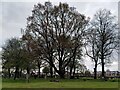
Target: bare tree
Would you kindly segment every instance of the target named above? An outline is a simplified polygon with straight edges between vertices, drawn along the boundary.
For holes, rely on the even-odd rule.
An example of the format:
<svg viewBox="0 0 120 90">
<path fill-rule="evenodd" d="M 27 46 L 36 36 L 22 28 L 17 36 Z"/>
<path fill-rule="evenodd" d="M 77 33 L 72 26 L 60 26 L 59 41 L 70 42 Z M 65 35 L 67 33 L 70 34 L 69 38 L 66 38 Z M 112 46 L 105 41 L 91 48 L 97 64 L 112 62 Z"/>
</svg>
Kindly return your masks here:
<svg viewBox="0 0 120 90">
<path fill-rule="evenodd" d="M 96 33 L 97 35 L 96 31 L 97 33 L 96 29 L 95 29 L 90 26 L 90 27 L 87 31 L 86 36 L 86 40 L 85 47 L 86 55 L 90 57 L 94 63 L 94 79 L 98 78 L 97 77 L 97 67 L 100 62 L 99 61 L 99 54 L 100 50 L 98 46 L 99 41 L 98 43 L 97 38 L 97 37 Z"/>
<path fill-rule="evenodd" d="M 45 5 L 39 4 L 34 6 L 34 8 L 32 12 L 32 16 L 28 17 L 28 21 L 25 33 L 26 40 L 28 40 L 28 38 L 27 34 L 31 37 L 30 41 L 34 41 L 34 44 L 35 42 L 37 46 L 36 47 L 42 55 L 43 59 L 47 61 L 50 64 L 51 68 L 51 74 L 52 72 L 52 68 L 59 74 L 61 78 L 64 78 L 65 71 L 65 67 L 69 64 L 72 59 L 74 64 L 74 62 L 78 55 L 79 57 L 79 52 L 81 51 L 82 43 L 84 34 L 84 30 L 89 20 L 86 19 L 85 16 L 76 11 L 73 7 L 69 7 L 68 4 L 64 3 L 62 4 L 61 2 L 58 6 L 54 6 L 49 2 L 45 2 Z"/>
<path fill-rule="evenodd" d="M 92 22 L 93 29 L 94 27 L 96 30 L 96 34 L 97 44 L 96 44 L 99 51 L 99 57 L 101 61 L 102 69 L 102 76 L 104 79 L 105 75 L 104 68 L 105 64 L 110 62 L 110 57 L 114 49 L 116 49 L 117 45 L 116 43 L 117 41 L 117 24 L 115 20 L 115 16 L 113 16 L 111 12 L 109 10 L 103 9 L 99 9 L 101 10 L 98 10 L 96 14 L 94 16 L 94 20 Z"/>
</svg>

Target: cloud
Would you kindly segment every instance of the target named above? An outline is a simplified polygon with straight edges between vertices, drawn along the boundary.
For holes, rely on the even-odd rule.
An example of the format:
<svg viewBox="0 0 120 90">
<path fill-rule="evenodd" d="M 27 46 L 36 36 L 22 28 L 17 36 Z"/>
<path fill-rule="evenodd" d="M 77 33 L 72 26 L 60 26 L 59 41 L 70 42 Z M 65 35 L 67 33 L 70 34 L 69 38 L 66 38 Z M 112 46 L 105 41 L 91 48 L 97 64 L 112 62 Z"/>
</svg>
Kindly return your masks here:
<svg viewBox="0 0 120 90">
<path fill-rule="evenodd" d="M 2 39 L 3 43 L 6 39 L 16 36 L 14 37 L 19 37 L 21 34 L 21 28 L 25 28 L 26 24 L 26 19 L 30 14 L 31 16 L 31 11 L 33 7 L 34 3 L 31 3 L 27 2 L 29 3 L 25 3 L 19 2 L 21 3 L 17 2 L 3 2 L 2 5 Z M 0 40 L 1 42 L 1 37 Z"/>
<path fill-rule="evenodd" d="M 115 1 L 111 0 L 50 0 L 52 2 L 61 2 L 59 1 L 64 2 L 118 2 L 120 0 L 113 0 Z M 43 0 L 1 0 L 3 2 L 43 2 L 43 1 Z M 44 1 L 47 1 L 49 0 L 44 0 Z"/>
<path fill-rule="evenodd" d="M 97 10 L 106 8 L 106 9 L 110 10 L 113 14 L 117 16 L 118 14 L 118 3 L 116 2 L 98 2 L 100 3 L 96 2 L 76 2 L 74 3 L 70 3 L 71 6 L 76 6 L 77 10 L 81 13 L 85 14 L 86 16 L 93 17 L 93 16 L 96 12 Z M 116 7 L 113 7 L 114 6 Z"/>
<path fill-rule="evenodd" d="M 14 2 L 11 2 L 7 0 L 2 0 L 2 3 L 0 3 L 0 6 L 2 6 L 2 11 L 0 8 L 0 12 L 1 14 L 2 12 L 2 16 L 0 13 L 0 20 L 1 21 L 3 22 L 0 22 L 0 34 L 2 33 L 2 37 L 0 37 L 0 45 L 1 47 L 2 43 L 4 43 L 6 39 L 16 36 L 14 37 L 20 37 L 21 35 L 21 30 L 19 29 L 24 28 L 25 28 L 26 24 L 26 19 L 30 14 L 31 16 L 31 11 L 33 8 L 34 4 L 37 4 L 37 2 L 42 2 L 43 4 L 43 1 L 41 0 L 37 0 L 35 3 L 34 0 L 10 0 Z M 118 5 L 117 1 L 119 0 L 115 0 L 113 3 L 113 0 L 107 0 L 107 2 L 106 3 L 105 0 L 99 0 L 102 2 L 97 2 L 95 1 L 97 0 L 92 0 L 93 2 L 86 0 L 76 1 L 76 2 L 73 0 L 61 0 L 61 3 L 62 2 L 66 2 L 70 5 L 68 6 L 72 6 L 76 7 L 77 11 L 78 11 L 82 14 L 86 14 L 84 15 L 88 17 L 93 17 L 93 16 L 98 9 L 101 8 L 105 8 L 109 10 L 111 10 L 112 13 L 117 16 L 118 14 Z M 93 65 L 94 63 L 88 58 L 86 58 L 86 63 L 85 63 L 87 67 L 91 70 L 93 70 L 94 66 Z M 112 66 L 108 67 L 111 68 L 113 70 L 117 70 L 118 64 L 116 60 L 112 65 Z M 52 4 L 58 4 L 60 1 L 60 0 L 52 0 L 50 1 L 54 3 Z M 99 65 L 98 70 L 101 70 L 101 68 Z M 49 0 L 45 0 L 47 1 Z M 103 1 L 105 2 L 103 2 L 101 1 Z"/>
<path fill-rule="evenodd" d="M 24 28 L 25 28 L 26 24 L 26 19 L 30 14 L 31 16 L 31 11 L 35 3 L 36 4 L 35 2 L 34 2 L 3 2 L 2 5 L 2 36 L 3 42 L 8 38 L 12 37 L 13 36 L 18 36 L 18 38 L 21 34 L 21 30 L 19 29 Z M 91 2 L 69 2 L 67 3 L 71 6 L 75 6 L 78 11 L 83 14 L 84 14 L 88 17 L 92 17 L 95 12 L 100 8 L 106 8 L 110 10 L 116 15 L 118 15 L 117 12 L 117 3 L 115 2 L 100 2 L 102 3 L 95 2 L 91 3 Z M 58 2 L 56 3 L 57 2 L 53 2 L 53 4 L 58 4 Z M 2 41 L 1 39 L 0 37 L 0 41 Z M 114 5 L 115 7 L 112 6 Z"/>
</svg>

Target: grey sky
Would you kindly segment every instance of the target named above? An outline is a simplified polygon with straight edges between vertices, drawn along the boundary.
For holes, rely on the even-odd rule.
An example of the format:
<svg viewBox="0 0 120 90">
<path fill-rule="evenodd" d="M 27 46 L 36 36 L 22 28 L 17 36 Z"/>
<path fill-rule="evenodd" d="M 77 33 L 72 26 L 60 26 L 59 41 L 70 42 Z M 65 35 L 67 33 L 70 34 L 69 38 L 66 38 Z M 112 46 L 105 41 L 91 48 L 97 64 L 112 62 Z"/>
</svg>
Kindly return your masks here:
<svg viewBox="0 0 120 90">
<path fill-rule="evenodd" d="M 0 46 L 2 46 L 6 39 L 13 37 L 20 37 L 21 35 L 21 28 L 25 28 L 26 24 L 26 19 L 30 14 L 31 16 L 31 11 L 33 8 L 34 4 L 38 4 L 37 3 L 37 1 L 42 3 L 43 3 L 43 1 L 41 2 L 41 0 L 37 0 L 36 2 L 33 2 L 33 0 L 29 0 L 32 2 L 30 2 L 27 0 L 9 0 L 12 2 L 8 2 L 7 0 L 2 0 L 2 3 L 1 1 L 0 6 L 2 6 L 2 9 L 0 9 L 0 21 L 3 21 L 1 22 L 0 23 L 0 36 L 2 35 L 2 37 L 0 37 L 0 42 Z M 95 2 L 95 0 L 90 0 L 93 2 L 87 2 L 87 0 L 84 0 L 85 2 L 82 0 L 74 2 L 74 0 L 70 0 L 71 2 L 63 0 L 48 0 L 48 1 L 52 1 L 53 3 L 54 4 L 58 4 L 60 1 L 65 2 L 66 2 L 70 5 L 68 6 L 72 6 L 76 7 L 77 11 L 78 11 L 83 14 L 84 14 L 88 17 L 92 18 L 96 11 L 101 8 L 105 8 L 109 10 L 111 10 L 111 11 L 114 15 L 118 16 L 118 3 L 117 1 L 119 0 L 114 0 L 117 2 L 112 2 L 112 0 L 107 0 L 107 2 L 102 2 L 104 0 L 100 0 L 102 1 L 100 2 Z M 116 60 L 110 67 L 107 68 L 110 68 L 112 70 L 118 70 L 118 64 Z M 90 62 L 89 58 L 87 58 L 86 63 L 85 63 L 90 70 L 94 69 L 92 68 L 93 64 L 94 63 Z M 100 70 L 100 67 L 97 69 Z M 117 59 L 116 57 L 115 59 Z"/>
</svg>

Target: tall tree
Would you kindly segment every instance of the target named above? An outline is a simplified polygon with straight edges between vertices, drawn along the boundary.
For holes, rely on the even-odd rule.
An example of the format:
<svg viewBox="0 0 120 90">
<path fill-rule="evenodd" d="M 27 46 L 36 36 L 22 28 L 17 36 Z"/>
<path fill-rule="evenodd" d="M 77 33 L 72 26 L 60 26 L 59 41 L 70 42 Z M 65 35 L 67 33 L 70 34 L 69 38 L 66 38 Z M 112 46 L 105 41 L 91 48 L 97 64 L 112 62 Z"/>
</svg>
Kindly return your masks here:
<svg viewBox="0 0 120 90">
<path fill-rule="evenodd" d="M 36 67 L 36 59 L 39 57 L 37 56 L 36 55 L 35 49 L 33 49 L 35 46 L 34 42 L 31 40 L 30 42 L 31 36 L 28 36 L 28 41 L 25 40 L 25 37 L 22 37 L 22 41 L 23 45 L 22 43 L 23 55 L 23 61 L 24 59 L 23 64 L 24 62 L 23 66 L 27 71 L 26 77 L 28 82 L 29 82 L 30 72 L 31 69 L 35 69 Z M 37 63 L 39 62 L 39 66 L 40 64 L 39 60 L 38 58 Z"/>
<path fill-rule="evenodd" d="M 10 76 L 10 68 L 15 68 L 15 74 L 14 79 L 16 79 L 16 77 L 19 77 L 19 70 L 21 63 L 22 65 L 21 58 L 21 53 L 20 55 L 21 51 L 21 41 L 20 40 L 16 38 L 11 38 L 13 39 L 10 39 L 7 41 L 5 46 L 1 48 L 3 49 L 3 51 L 2 55 L 3 65 L 4 67 L 8 68 L 9 74 L 9 78 Z"/>
<path fill-rule="evenodd" d="M 35 65 L 33 56 L 32 56 L 30 52 L 28 52 L 26 43 L 25 43 L 20 39 L 16 38 L 12 38 L 12 39 L 7 40 L 6 44 L 1 48 L 3 49 L 2 58 L 3 62 L 2 63 L 4 68 L 7 68 L 9 72 L 9 78 L 10 76 L 10 69 L 15 69 L 14 81 L 15 79 L 20 77 L 20 69 L 23 70 L 27 70 L 27 74 L 31 73 L 30 72 L 30 69 L 35 67 L 32 67 Z"/>
<path fill-rule="evenodd" d="M 97 33 L 96 29 L 91 26 L 90 26 L 86 33 L 86 41 L 85 45 L 86 55 L 90 57 L 94 63 L 94 79 L 98 78 L 97 77 L 97 67 L 100 62 L 99 61 L 99 56 L 100 48 L 98 46 L 99 42 L 97 40 Z"/>
<path fill-rule="evenodd" d="M 67 6 L 69 5 L 65 3 L 62 4 L 61 2 L 58 6 L 54 6 L 49 2 L 45 2 L 45 5 L 39 4 L 34 6 L 34 8 L 32 12 L 32 16 L 28 17 L 27 27 L 26 28 L 24 36 L 26 37 L 26 40 L 28 40 L 28 36 L 27 35 L 31 36 L 30 42 L 32 40 L 36 43 L 37 47 L 36 47 L 42 55 L 43 59 L 47 61 L 50 65 L 52 69 L 53 67 L 55 71 L 59 74 L 61 78 L 64 78 L 65 71 L 65 67 L 69 64 L 71 60 L 75 61 L 76 58 L 79 53 L 76 52 L 79 52 L 81 50 L 83 38 L 82 36 L 84 35 L 84 30 L 89 20 L 87 20 L 85 16 L 76 11 L 75 8 Z"/>
<path fill-rule="evenodd" d="M 99 57 L 101 61 L 102 69 L 102 76 L 104 79 L 105 75 L 104 68 L 105 64 L 110 62 L 110 57 L 113 51 L 117 46 L 116 41 L 117 43 L 117 24 L 115 18 L 109 10 L 103 9 L 99 9 L 101 10 L 98 10 L 96 14 L 94 16 L 94 20 L 92 21 L 92 25 L 96 30 L 97 36 L 96 34 L 97 39 L 96 37 L 98 43 L 97 46 L 99 49 Z"/>
</svg>

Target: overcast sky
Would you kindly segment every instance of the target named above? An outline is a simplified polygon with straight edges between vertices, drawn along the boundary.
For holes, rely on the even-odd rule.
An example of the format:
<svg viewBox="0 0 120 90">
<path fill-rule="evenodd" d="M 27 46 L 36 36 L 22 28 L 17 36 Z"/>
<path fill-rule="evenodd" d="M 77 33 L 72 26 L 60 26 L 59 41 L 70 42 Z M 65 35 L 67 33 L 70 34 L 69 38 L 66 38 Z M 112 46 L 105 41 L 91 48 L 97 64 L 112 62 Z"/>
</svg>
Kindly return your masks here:
<svg viewBox="0 0 120 90">
<path fill-rule="evenodd" d="M 43 0 L 37 0 L 34 2 L 32 2 L 36 0 L 10 0 L 9 1 L 8 3 L 8 0 L 2 0 L 2 2 L 0 4 L 0 37 L 0 48 L 8 38 L 15 37 L 20 37 L 21 35 L 21 28 L 25 28 L 26 24 L 26 19 L 30 14 L 31 16 L 31 11 L 33 8 L 33 6 L 39 2 L 42 3 L 44 3 Z M 114 3 L 113 0 L 106 0 L 106 3 L 105 0 L 101 0 L 97 2 L 95 1 L 97 0 L 89 0 L 89 2 L 86 0 L 77 0 L 75 3 L 74 0 L 48 0 L 46 1 L 50 1 L 54 4 L 57 4 L 57 6 L 60 1 L 65 2 L 66 2 L 70 5 L 68 6 L 72 6 L 76 7 L 77 11 L 78 11 L 88 17 L 92 18 L 96 11 L 101 8 L 105 8 L 109 10 L 114 14 L 112 15 L 118 16 L 118 0 L 114 0 Z M 118 70 L 118 65 L 117 60 L 118 60 L 116 56 L 114 59 L 115 60 L 111 66 L 107 67 L 106 66 L 106 70 L 108 68 L 112 70 Z M 87 62 L 85 63 L 90 70 L 93 70 L 93 64 L 94 63 L 90 62 L 89 58 L 86 59 Z M 98 70 L 102 69 L 99 66 Z M 1 8 L 2 5 L 2 10 Z"/>
</svg>

